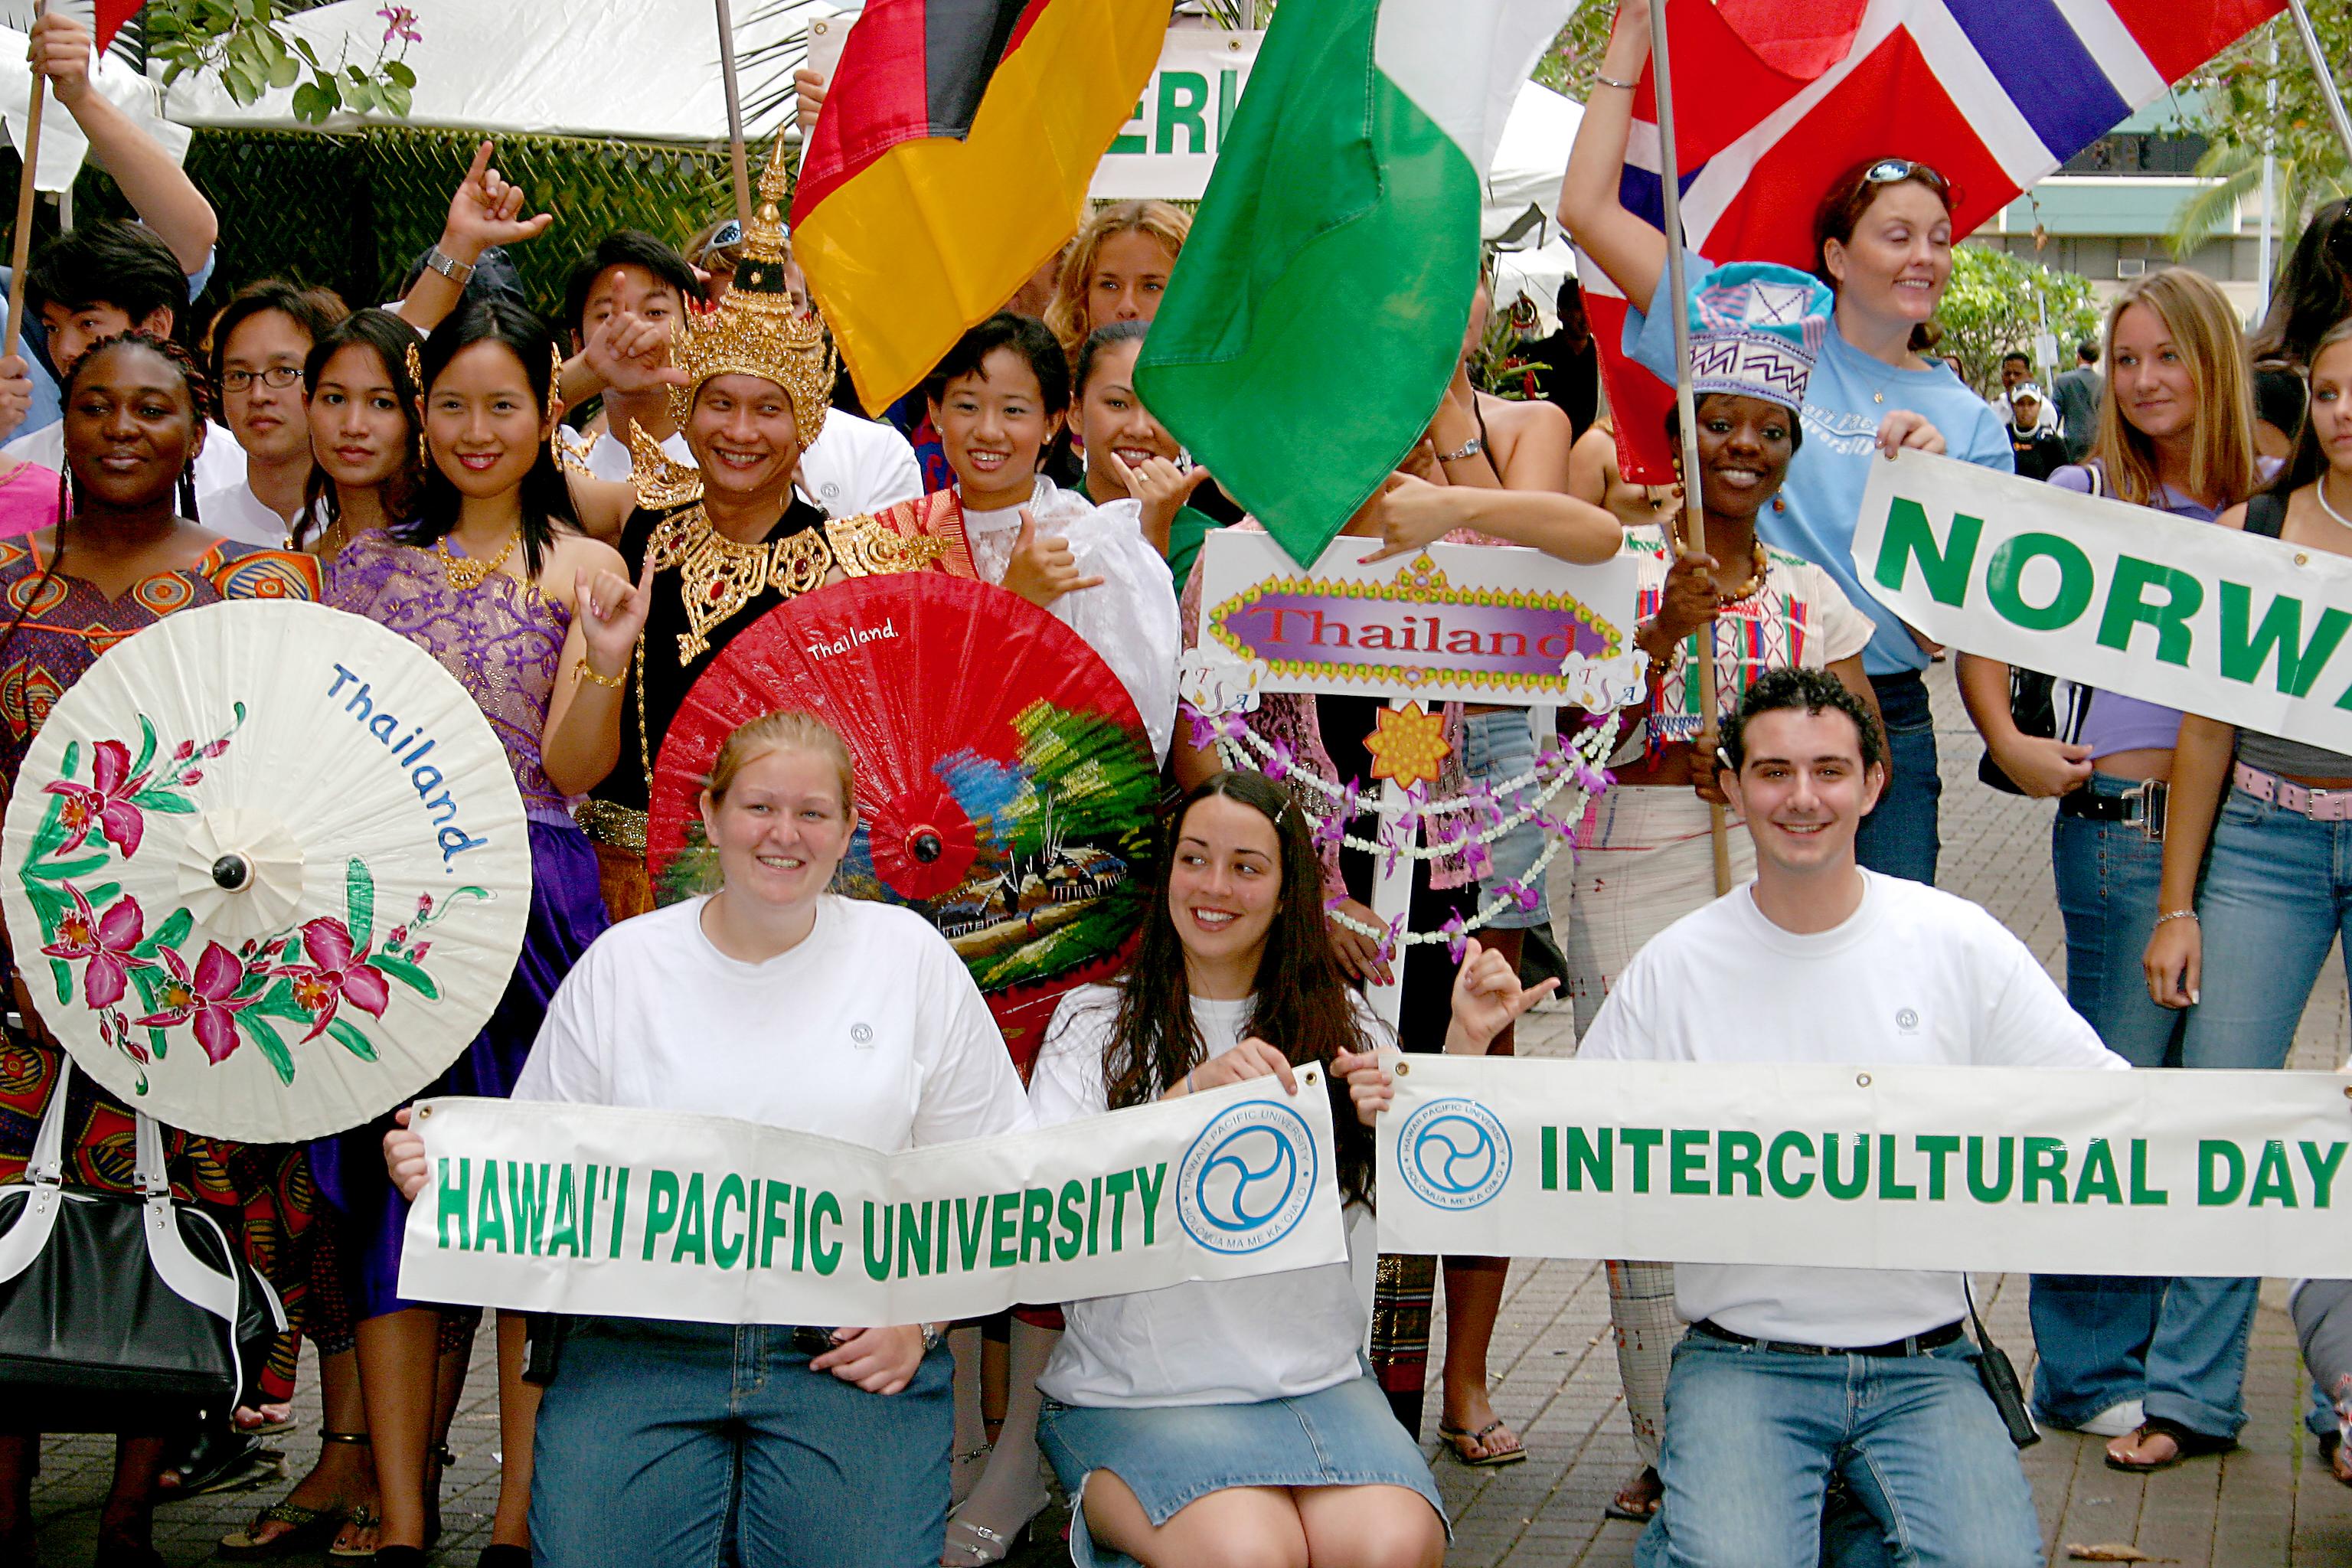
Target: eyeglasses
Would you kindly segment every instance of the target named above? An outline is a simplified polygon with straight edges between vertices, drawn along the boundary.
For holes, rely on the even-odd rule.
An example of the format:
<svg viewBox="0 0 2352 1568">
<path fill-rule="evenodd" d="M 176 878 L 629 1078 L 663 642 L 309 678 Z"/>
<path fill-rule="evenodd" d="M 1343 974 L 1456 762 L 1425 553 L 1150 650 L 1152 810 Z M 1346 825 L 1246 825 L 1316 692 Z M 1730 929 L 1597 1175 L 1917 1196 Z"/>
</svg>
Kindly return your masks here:
<svg viewBox="0 0 2352 1568">
<path fill-rule="evenodd" d="M 257 379 L 269 388 L 282 390 L 301 383 L 304 372 L 299 367 L 282 364 L 270 366 L 259 372 L 239 368 L 224 371 L 220 378 L 222 390 L 232 393 L 245 393 Z"/>
</svg>

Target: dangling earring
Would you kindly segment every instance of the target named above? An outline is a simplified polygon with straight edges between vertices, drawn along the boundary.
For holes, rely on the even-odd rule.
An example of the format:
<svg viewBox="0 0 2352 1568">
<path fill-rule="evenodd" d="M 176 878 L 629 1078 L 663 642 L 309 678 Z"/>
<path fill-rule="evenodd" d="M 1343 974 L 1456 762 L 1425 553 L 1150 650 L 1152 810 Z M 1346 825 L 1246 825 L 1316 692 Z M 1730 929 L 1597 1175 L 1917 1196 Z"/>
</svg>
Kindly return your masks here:
<svg viewBox="0 0 2352 1568">
<path fill-rule="evenodd" d="M 1787 509 L 1787 504 L 1784 498 L 1776 495 L 1773 500 L 1773 510 L 1777 512 L 1785 512 Z"/>
<path fill-rule="evenodd" d="M 419 350 L 415 342 L 412 341 L 404 345 L 404 367 L 411 382 L 412 393 L 417 404 L 417 460 L 421 468 L 429 469 L 431 465 L 427 440 L 421 406 L 424 390 L 424 378 Z"/>
<path fill-rule="evenodd" d="M 562 406 L 560 395 L 561 376 L 563 364 L 563 356 L 559 346 L 551 342 L 551 372 L 546 408 L 546 418 L 550 426 L 549 453 L 551 461 L 562 468 L 565 451 L 562 440 L 562 428 L 560 419 Z"/>
</svg>

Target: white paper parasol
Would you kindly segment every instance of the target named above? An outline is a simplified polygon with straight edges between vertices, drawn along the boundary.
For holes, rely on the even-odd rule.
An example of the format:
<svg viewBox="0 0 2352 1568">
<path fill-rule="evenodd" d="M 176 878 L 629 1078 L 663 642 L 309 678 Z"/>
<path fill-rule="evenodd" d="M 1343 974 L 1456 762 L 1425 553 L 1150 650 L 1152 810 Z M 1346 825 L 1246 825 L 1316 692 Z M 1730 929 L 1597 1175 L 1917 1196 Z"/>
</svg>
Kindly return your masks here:
<svg viewBox="0 0 2352 1568">
<path fill-rule="evenodd" d="M 467 690 L 425 652 L 363 617 L 301 601 L 243 601 L 174 613 L 106 654 L 58 700 L 27 754 L 0 829 L 0 893 L 16 956 L 44 1023 L 100 1083 L 163 1122 L 207 1135 L 267 1142 L 317 1137 L 359 1124 L 411 1097 L 448 1067 L 488 1019 L 511 975 L 529 912 L 531 868 L 523 808 L 502 746 Z"/>
</svg>

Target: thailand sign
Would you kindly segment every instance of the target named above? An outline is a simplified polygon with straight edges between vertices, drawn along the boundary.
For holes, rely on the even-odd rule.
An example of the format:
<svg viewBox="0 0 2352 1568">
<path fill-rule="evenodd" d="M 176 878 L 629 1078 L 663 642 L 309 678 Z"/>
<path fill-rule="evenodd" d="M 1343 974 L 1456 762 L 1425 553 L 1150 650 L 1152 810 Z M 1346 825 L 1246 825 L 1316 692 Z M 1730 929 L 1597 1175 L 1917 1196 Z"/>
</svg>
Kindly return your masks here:
<svg viewBox="0 0 2352 1568">
<path fill-rule="evenodd" d="M 2064 490 L 1949 459 L 1907 452 L 1894 462 L 1874 462 L 1853 545 L 1854 568 L 1867 590 L 1929 638 L 1966 651 L 2335 751 L 2352 751 L 2352 559 Z"/>
<path fill-rule="evenodd" d="M 1295 1097 L 1265 1079 L 1035 1131 L 887 1153 L 835 1140 L 727 1119 L 608 1107 L 450 1098 L 422 1102 L 415 1124 L 425 1140 L 430 1180 L 409 1213 L 399 1289 L 414 1299 L 544 1311 L 741 1323 L 885 1324 L 969 1318 L 1020 1302 L 1053 1302 L 1344 1261 L 1328 1095 L 1320 1068 L 1305 1067 Z"/>
<path fill-rule="evenodd" d="M 1601 711 L 1636 700 L 1642 689 L 1643 659 L 1633 643 L 1635 565 L 1629 556 L 1594 566 L 1572 566 L 1527 548 L 1433 544 L 1411 554 L 1373 561 L 1380 541 L 1342 535 L 1305 570 L 1265 533 L 1225 529 L 1208 535 L 1202 554 L 1202 609 L 1195 669 L 1252 689 L 1411 696 L 1425 703 L 1463 700 L 1541 705 L 1566 703 Z"/>
<path fill-rule="evenodd" d="M 2000 1068 L 1643 1063 L 1413 1056 L 1397 1067 L 1396 1097 L 1378 1132 L 1381 1247 L 1405 1253 L 1655 1258 L 1677 1262 L 2155 1275 L 2352 1277 L 2352 1081 L 2336 1074 L 2248 1071 L 2096 1071 Z"/>
</svg>

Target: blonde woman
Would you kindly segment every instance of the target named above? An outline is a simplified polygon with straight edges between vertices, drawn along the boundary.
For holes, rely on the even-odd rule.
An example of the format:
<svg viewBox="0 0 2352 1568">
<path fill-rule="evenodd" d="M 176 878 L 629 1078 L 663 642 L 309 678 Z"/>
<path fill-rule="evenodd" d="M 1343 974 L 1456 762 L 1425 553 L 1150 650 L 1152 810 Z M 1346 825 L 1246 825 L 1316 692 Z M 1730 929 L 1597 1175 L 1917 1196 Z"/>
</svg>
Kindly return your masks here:
<svg viewBox="0 0 2352 1568">
<path fill-rule="evenodd" d="M 1091 217 L 1063 253 L 1052 300 L 1046 305 L 1044 320 L 1074 362 L 1093 329 L 1121 320 L 1152 320 L 1189 232 L 1191 217 L 1179 208 L 1160 201 L 1129 201 L 1105 207 Z"/>
<path fill-rule="evenodd" d="M 2063 686 L 2061 735 L 2047 739 L 2021 735 L 2011 714 L 2008 666 L 1961 655 L 1961 688 L 1993 762 L 2028 795 L 2058 797 L 2052 849 L 2059 902 L 2066 927 L 2068 999 L 2112 1050 L 2139 1067 L 2180 1067 L 2183 1016 L 2150 999 L 2139 962 L 2153 932 L 2165 847 L 2163 822 L 2182 713 L 2154 701 Z M 2245 498 L 2280 465 L 2256 455 L 2249 371 L 2235 313 L 2216 284 L 2186 268 L 2171 268 L 2132 281 L 2111 302 L 2105 323 L 2111 372 L 2088 460 L 2051 476 L 2057 487 L 2116 498 L 2207 523 Z M 2142 1399 L 2168 1353 L 2155 1346 L 2168 1281 L 2158 1278 L 2042 1275 L 2032 1278 L 2031 1304 L 2038 1354 L 2033 1394 L 2042 1422 L 2110 1437 L 2134 1431 L 2147 1415 Z"/>
</svg>

